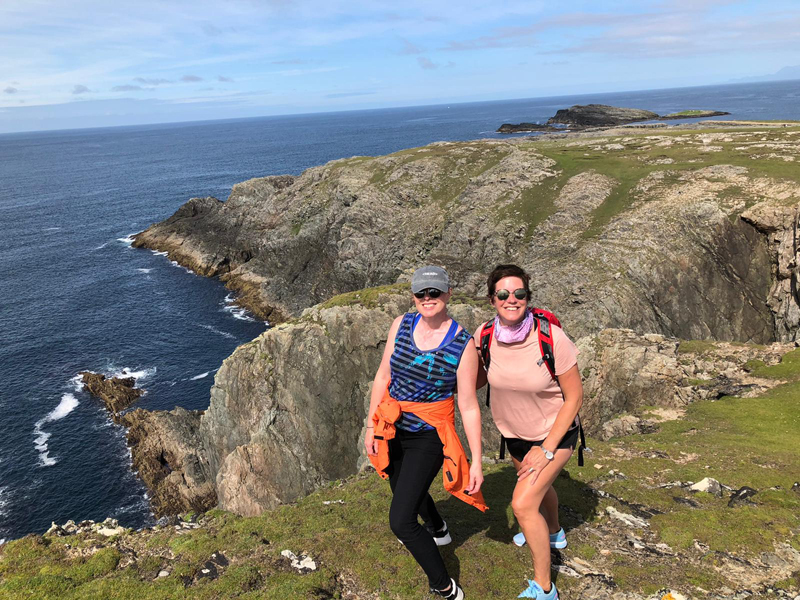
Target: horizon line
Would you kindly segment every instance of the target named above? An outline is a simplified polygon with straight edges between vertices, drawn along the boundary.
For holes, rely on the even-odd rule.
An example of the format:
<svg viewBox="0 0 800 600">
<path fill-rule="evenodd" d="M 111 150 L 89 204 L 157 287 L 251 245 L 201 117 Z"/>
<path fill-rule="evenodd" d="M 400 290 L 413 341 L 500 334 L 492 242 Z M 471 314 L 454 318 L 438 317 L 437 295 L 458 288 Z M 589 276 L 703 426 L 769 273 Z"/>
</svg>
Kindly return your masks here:
<svg viewBox="0 0 800 600">
<path fill-rule="evenodd" d="M 554 98 L 565 98 L 592 95 L 608 95 L 669 90 L 691 89 L 708 87 L 747 86 L 796 81 L 800 79 L 779 79 L 763 81 L 736 81 L 723 83 L 670 87 L 662 87 L 606 92 L 592 92 L 494 99 L 490 100 L 441 102 L 395 105 L 378 108 L 354 108 L 339 110 L 322 110 L 303 112 L 292 112 L 244 117 L 228 117 L 209 119 L 174 121 L 157 121 L 128 125 L 110 125 L 74 128 L 67 127 L 48 129 L 38 129 L 19 131 L 0 132 L 0 137 L 5 136 L 73 132 L 114 129 L 134 128 L 167 125 L 188 125 L 286 117 L 293 116 L 297 117 L 317 115 L 381 111 L 408 108 L 437 107 L 454 105 L 483 104 L 497 102 L 508 102 L 530 100 L 544 100 Z M 45 105 L 30 105 L 40 107 Z"/>
</svg>

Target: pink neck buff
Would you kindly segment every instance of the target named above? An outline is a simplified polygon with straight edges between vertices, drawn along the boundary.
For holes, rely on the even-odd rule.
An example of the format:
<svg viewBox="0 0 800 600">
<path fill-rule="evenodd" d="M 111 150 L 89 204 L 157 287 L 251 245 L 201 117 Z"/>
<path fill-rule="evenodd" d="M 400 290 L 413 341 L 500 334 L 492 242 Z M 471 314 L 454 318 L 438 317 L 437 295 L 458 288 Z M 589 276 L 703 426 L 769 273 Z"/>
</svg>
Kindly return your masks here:
<svg viewBox="0 0 800 600">
<path fill-rule="evenodd" d="M 526 316 L 518 323 L 511 326 L 503 326 L 500 321 L 499 316 L 496 316 L 494 320 L 494 334 L 497 341 L 508 344 L 524 341 L 532 329 L 534 319 L 531 311 L 526 309 Z"/>
</svg>

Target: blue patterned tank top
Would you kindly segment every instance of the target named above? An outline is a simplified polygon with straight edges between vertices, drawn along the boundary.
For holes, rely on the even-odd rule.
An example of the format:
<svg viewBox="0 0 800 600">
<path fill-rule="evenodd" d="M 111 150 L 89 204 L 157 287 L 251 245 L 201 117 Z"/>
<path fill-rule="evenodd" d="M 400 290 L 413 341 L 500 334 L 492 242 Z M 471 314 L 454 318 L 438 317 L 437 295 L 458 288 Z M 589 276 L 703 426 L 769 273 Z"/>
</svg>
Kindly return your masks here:
<svg viewBox="0 0 800 600">
<path fill-rule="evenodd" d="M 390 358 L 391 376 L 389 392 L 392 397 L 400 401 L 433 402 L 443 400 L 453 395 L 456 389 L 457 377 L 456 373 L 462 353 L 471 340 L 471 335 L 462 328 L 456 335 L 459 325 L 454 319 L 449 331 L 438 348 L 426 351 L 419 350 L 413 340 L 413 330 L 419 313 L 406 313 L 402 320 L 394 341 L 394 350 Z M 397 428 L 412 432 L 435 429 L 413 413 L 403 413 L 395 424 Z"/>
</svg>

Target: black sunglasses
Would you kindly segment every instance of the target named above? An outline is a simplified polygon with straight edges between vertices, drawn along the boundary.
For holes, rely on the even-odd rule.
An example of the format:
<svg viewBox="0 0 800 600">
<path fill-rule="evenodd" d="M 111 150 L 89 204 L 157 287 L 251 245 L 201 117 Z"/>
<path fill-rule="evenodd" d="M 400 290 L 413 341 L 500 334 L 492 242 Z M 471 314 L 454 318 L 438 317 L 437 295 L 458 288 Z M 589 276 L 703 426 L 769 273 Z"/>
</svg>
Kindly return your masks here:
<svg viewBox="0 0 800 600">
<path fill-rule="evenodd" d="M 418 299 L 423 299 L 426 295 L 432 299 L 436 299 L 443 293 L 441 290 L 434 288 L 428 288 L 418 292 L 414 292 L 414 296 Z"/>
<path fill-rule="evenodd" d="M 496 296 L 498 300 L 503 301 L 508 299 L 512 293 L 505 289 L 500 289 L 495 291 L 494 295 Z M 519 300 L 523 300 L 527 298 L 528 294 L 527 290 L 523 288 L 519 288 L 513 291 L 514 297 Z"/>
</svg>

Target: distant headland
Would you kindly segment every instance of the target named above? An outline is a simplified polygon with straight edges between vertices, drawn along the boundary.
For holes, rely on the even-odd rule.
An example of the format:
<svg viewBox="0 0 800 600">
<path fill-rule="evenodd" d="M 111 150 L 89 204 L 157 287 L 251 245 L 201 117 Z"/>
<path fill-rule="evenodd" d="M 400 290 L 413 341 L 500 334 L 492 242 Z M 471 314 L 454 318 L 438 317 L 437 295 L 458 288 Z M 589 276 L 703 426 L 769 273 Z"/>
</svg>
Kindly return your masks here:
<svg viewBox="0 0 800 600">
<path fill-rule="evenodd" d="M 556 132 L 563 131 L 566 127 L 573 130 L 594 127 L 614 126 L 637 122 L 659 119 L 666 120 L 721 116 L 731 114 L 723 111 L 701 110 L 686 110 L 665 115 L 659 115 L 654 112 L 641 109 L 625 108 L 599 104 L 589 104 L 587 105 L 575 105 L 567 109 L 561 109 L 544 124 L 529 123 L 525 122 L 517 124 L 503 124 L 498 128 L 497 133 L 544 132 Z"/>
</svg>

